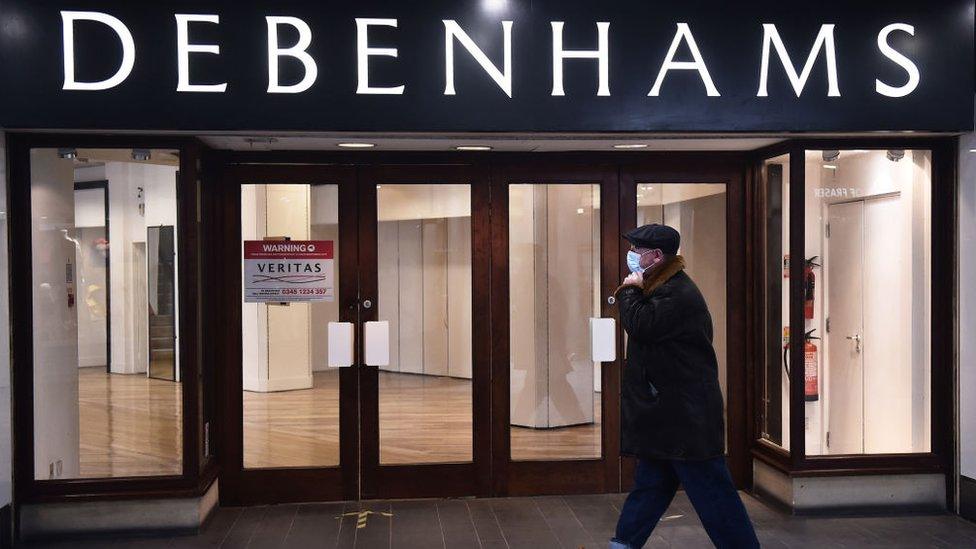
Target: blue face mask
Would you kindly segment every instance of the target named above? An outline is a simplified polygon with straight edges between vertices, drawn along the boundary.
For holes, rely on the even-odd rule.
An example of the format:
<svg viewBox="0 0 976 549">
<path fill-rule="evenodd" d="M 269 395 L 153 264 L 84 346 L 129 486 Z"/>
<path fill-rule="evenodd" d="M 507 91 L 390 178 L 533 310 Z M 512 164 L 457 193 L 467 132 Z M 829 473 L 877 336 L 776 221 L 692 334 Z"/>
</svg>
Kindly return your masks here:
<svg viewBox="0 0 976 549">
<path fill-rule="evenodd" d="M 627 252 L 627 265 L 630 271 L 633 273 L 643 272 L 645 270 L 640 266 L 641 260 L 641 255 L 635 251 L 632 250 Z"/>
</svg>

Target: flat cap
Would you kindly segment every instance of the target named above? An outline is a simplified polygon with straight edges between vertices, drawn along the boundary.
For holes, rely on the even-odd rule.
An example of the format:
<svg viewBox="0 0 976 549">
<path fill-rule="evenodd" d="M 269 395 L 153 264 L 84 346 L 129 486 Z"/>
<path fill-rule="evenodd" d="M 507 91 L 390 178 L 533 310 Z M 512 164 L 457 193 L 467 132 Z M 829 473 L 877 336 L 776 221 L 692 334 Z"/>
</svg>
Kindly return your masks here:
<svg viewBox="0 0 976 549">
<path fill-rule="evenodd" d="M 679 248 L 680 242 L 680 235 L 677 230 L 669 226 L 655 223 L 635 228 L 624 235 L 625 239 L 637 248 L 660 249 L 664 254 L 671 255 L 676 255 Z"/>
</svg>

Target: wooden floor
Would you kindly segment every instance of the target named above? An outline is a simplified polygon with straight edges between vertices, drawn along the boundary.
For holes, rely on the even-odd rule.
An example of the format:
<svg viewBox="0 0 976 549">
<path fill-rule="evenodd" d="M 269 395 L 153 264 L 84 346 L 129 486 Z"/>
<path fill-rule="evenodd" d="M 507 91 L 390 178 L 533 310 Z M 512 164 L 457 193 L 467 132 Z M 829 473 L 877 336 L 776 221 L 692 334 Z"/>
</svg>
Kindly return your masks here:
<svg viewBox="0 0 976 549">
<path fill-rule="evenodd" d="M 79 370 L 81 416 L 81 478 L 180 474 L 181 470 L 181 384 L 135 375 L 107 374 L 103 368 L 84 368 Z M 380 459 L 383 464 L 464 462 L 472 460 L 471 381 L 460 379 L 380 372 Z M 244 461 L 247 468 L 334 466 L 338 464 L 338 376 L 337 371 L 315 372 L 313 389 L 271 393 L 244 392 Z M 592 458 L 601 456 L 599 413 L 595 424 L 547 430 L 512 427 L 512 457 L 517 460 Z"/>
<path fill-rule="evenodd" d="M 181 384 L 173 382 L 147 378 L 144 374 L 108 374 L 103 367 L 79 368 L 80 446 L 80 478 L 94 478 L 161 475 L 179 475 L 182 471 L 182 399 Z"/>
</svg>

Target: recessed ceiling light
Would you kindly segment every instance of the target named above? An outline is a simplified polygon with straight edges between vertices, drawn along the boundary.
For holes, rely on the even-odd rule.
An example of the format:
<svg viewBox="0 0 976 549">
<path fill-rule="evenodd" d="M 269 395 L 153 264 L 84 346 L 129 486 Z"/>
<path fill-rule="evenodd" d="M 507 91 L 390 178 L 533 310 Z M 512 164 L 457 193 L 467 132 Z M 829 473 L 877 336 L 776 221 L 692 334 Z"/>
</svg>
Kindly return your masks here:
<svg viewBox="0 0 976 549">
<path fill-rule="evenodd" d="M 372 148 L 376 146 L 374 143 L 350 142 L 345 143 L 338 143 L 338 146 L 344 148 L 359 149 Z"/>
<path fill-rule="evenodd" d="M 493 147 L 485 145 L 462 145 L 454 147 L 458 151 L 491 151 Z"/>
<path fill-rule="evenodd" d="M 618 149 L 641 149 L 649 147 L 647 144 L 637 143 L 629 143 L 627 144 L 617 144 L 613 145 L 613 148 Z"/>
</svg>

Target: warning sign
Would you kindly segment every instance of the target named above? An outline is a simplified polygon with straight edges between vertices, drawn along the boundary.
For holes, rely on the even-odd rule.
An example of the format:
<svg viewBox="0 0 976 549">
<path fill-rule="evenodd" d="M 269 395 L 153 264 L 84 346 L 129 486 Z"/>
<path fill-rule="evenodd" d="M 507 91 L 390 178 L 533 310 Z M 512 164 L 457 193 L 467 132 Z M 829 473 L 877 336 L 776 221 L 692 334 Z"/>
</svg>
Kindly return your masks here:
<svg viewBox="0 0 976 549">
<path fill-rule="evenodd" d="M 265 241 L 244 241 L 244 302 L 255 303 L 334 301 L 334 241 L 263 240 Z"/>
</svg>

